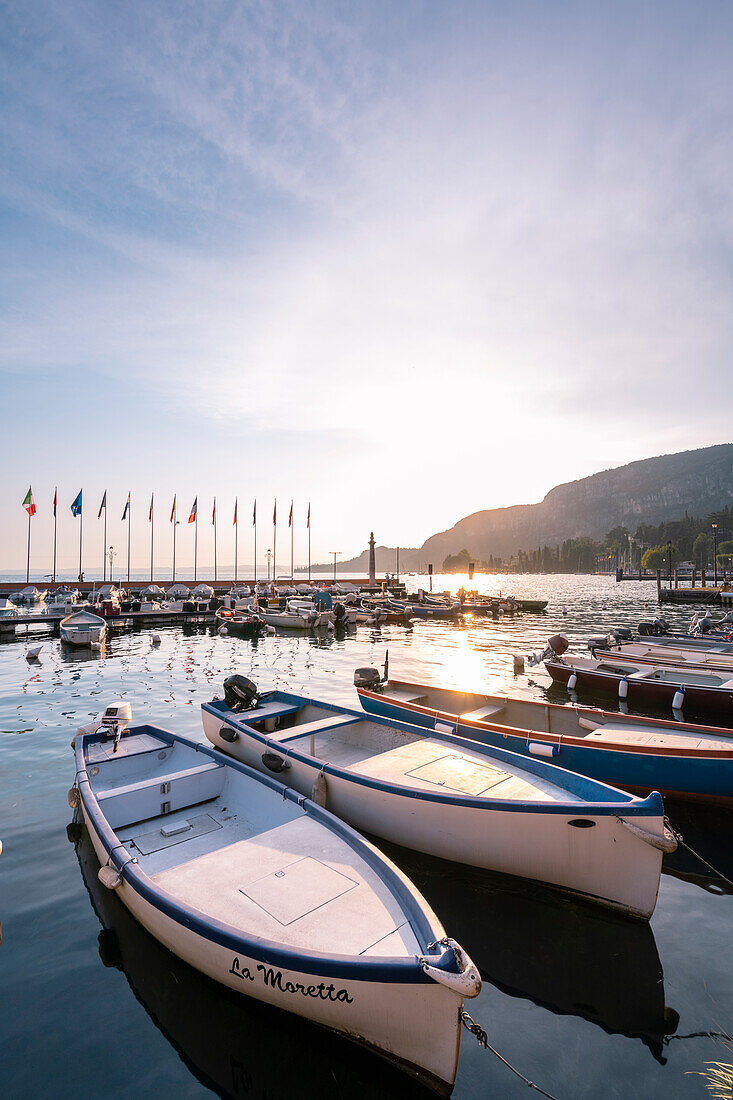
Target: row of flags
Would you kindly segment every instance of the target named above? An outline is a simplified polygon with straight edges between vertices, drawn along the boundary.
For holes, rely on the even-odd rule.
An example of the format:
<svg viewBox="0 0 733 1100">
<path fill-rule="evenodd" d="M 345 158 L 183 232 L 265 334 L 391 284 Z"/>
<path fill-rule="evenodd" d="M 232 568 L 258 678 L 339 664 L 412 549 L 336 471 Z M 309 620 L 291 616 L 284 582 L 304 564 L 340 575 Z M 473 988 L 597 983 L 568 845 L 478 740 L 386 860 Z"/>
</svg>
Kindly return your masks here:
<svg viewBox="0 0 733 1100">
<path fill-rule="evenodd" d="M 37 510 L 30 486 L 22 504 L 30 517 L 34 516 Z M 82 516 L 82 490 L 80 490 L 70 507 L 73 516 Z M 188 518 L 188 524 L 197 522 L 197 497 L 195 497 Z M 129 491 L 122 515 L 122 521 L 130 517 L 131 495 Z M 105 489 L 98 511 L 98 520 L 107 508 L 107 492 Z M 176 522 L 177 508 L 177 494 L 174 495 L 170 517 L 170 523 Z M 238 525 L 238 498 L 235 498 L 233 518 L 233 526 Z M 152 523 L 154 509 L 154 494 L 151 495 L 148 519 Z M 57 516 L 58 494 L 56 489 L 53 500 L 53 516 Z M 256 525 L 257 519 L 257 502 L 255 498 L 253 509 L 252 525 Z M 214 497 L 212 513 L 212 524 L 216 526 L 216 497 Z M 289 528 L 293 523 L 293 501 L 291 500 L 288 523 Z M 306 527 L 310 530 L 311 508 L 310 501 L 308 505 Z M 277 501 L 275 501 L 273 512 L 273 526 L 277 526 Z"/>
</svg>

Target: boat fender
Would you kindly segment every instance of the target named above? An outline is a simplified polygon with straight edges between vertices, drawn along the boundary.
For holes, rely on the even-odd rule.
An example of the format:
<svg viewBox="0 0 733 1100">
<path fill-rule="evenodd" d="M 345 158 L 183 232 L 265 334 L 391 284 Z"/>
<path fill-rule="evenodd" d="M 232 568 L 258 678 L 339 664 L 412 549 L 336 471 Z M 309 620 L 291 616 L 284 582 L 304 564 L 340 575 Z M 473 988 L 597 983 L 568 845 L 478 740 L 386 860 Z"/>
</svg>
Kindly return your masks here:
<svg viewBox="0 0 733 1100">
<path fill-rule="evenodd" d="M 684 687 L 678 688 L 673 697 L 672 706 L 673 710 L 682 710 L 684 706 L 685 692 Z"/>
<path fill-rule="evenodd" d="M 261 758 L 264 765 L 271 771 L 275 773 L 280 773 L 287 769 L 291 768 L 291 763 L 287 760 L 275 753 L 269 752 L 264 752 Z"/>
<path fill-rule="evenodd" d="M 574 691 L 576 687 L 577 683 L 577 674 L 574 672 L 572 672 L 567 682 L 567 687 L 568 691 Z"/>
<path fill-rule="evenodd" d="M 436 720 L 434 724 L 434 728 L 436 732 L 454 735 L 456 734 L 456 726 Z"/>
<path fill-rule="evenodd" d="M 228 629 L 225 625 L 221 625 L 223 626 L 220 626 L 218 631 L 219 635 L 225 636 L 228 635 Z"/>
<path fill-rule="evenodd" d="M 311 795 L 311 800 L 317 805 L 326 808 L 328 788 L 327 780 L 323 768 L 317 776 L 313 784 Z"/>
<path fill-rule="evenodd" d="M 228 743 L 233 743 L 237 741 L 239 736 L 237 731 L 230 727 L 222 726 L 219 731 L 219 737 L 224 741 Z"/>
<path fill-rule="evenodd" d="M 419 962 L 422 970 L 433 980 L 437 983 L 443 985 L 464 998 L 474 998 L 480 993 L 482 984 L 478 969 L 463 948 L 452 938 L 447 937 L 439 942 L 450 947 L 455 955 L 456 961 L 460 969 L 459 973 L 449 972 L 431 965 L 425 957 L 419 956 Z"/>
<path fill-rule="evenodd" d="M 528 750 L 530 754 L 546 757 L 553 757 L 560 753 L 560 744 L 532 743 L 528 743 Z"/>
<path fill-rule="evenodd" d="M 525 663 L 524 658 L 520 655 L 514 655 L 513 660 L 513 670 L 515 674 L 519 674 L 524 673 L 525 669 Z"/>
<path fill-rule="evenodd" d="M 68 804 L 70 808 L 75 809 L 81 805 L 81 797 L 79 789 L 75 786 L 69 789 L 67 796 Z"/>
<path fill-rule="evenodd" d="M 622 678 L 619 682 L 618 691 L 618 695 L 619 699 L 624 700 L 628 697 L 628 681 L 626 678 Z"/>
<path fill-rule="evenodd" d="M 651 846 L 663 852 L 668 854 L 676 851 L 678 844 L 676 837 L 666 824 L 664 826 L 664 832 L 663 836 L 659 836 L 626 819 L 618 816 L 617 820 L 628 830 L 640 839 Z"/>
</svg>

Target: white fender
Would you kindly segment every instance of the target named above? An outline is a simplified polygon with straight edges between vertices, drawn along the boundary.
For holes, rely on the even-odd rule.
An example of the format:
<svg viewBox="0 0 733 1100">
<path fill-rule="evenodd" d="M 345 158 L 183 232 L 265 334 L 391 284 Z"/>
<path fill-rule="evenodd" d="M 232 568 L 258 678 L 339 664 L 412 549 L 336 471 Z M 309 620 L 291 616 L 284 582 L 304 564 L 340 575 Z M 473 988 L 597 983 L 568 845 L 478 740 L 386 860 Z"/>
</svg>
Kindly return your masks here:
<svg viewBox="0 0 733 1100">
<path fill-rule="evenodd" d="M 640 839 L 651 846 L 665 853 L 672 853 L 677 849 L 678 845 L 677 839 L 668 827 L 664 825 L 664 833 L 661 837 L 626 819 L 619 817 L 617 819 L 623 826 Z"/>
</svg>

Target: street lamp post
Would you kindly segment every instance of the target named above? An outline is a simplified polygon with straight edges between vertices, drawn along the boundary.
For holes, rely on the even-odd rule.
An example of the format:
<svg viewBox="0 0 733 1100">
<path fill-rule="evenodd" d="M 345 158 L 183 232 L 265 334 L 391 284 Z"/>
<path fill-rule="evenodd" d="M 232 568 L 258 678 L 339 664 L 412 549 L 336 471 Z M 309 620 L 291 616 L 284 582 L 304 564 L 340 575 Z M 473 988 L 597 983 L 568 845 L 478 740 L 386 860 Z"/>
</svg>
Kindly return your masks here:
<svg viewBox="0 0 733 1100">
<path fill-rule="evenodd" d="M 266 551 L 267 565 L 267 580 L 269 583 L 270 579 L 271 555 L 272 553 L 271 548 Z"/>
<path fill-rule="evenodd" d="M 333 563 L 333 581 L 336 582 L 336 561 L 337 555 L 341 553 L 340 551 L 329 551 L 329 553 L 333 555 L 334 562 Z"/>
<path fill-rule="evenodd" d="M 667 543 L 668 571 L 668 582 L 670 589 L 672 585 L 672 544 L 670 540 Z"/>
<path fill-rule="evenodd" d="M 110 572 L 110 583 L 114 582 L 113 581 L 113 561 L 116 556 L 116 552 L 111 544 L 108 551 L 109 568 Z"/>
</svg>

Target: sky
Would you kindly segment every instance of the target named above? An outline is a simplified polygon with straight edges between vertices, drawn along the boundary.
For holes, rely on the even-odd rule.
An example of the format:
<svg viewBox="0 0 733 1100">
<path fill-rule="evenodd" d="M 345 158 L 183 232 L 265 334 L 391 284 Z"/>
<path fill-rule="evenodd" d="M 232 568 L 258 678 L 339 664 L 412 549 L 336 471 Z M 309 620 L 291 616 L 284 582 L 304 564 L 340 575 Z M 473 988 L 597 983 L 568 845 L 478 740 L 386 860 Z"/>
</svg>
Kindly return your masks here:
<svg viewBox="0 0 733 1100">
<path fill-rule="evenodd" d="M 3 443 L 0 485 L 0 570 L 25 566 L 27 523 L 21 504 L 30 483 L 34 490 L 33 562 L 51 561 L 51 499 L 59 486 L 59 564 L 74 565 L 78 527 L 68 507 L 82 485 L 90 569 L 102 555 L 99 499 L 108 490 L 110 540 L 125 537 L 120 518 L 128 490 L 133 499 L 133 560 L 143 567 L 149 554 L 148 503 L 154 490 L 161 565 L 169 554 L 172 493 L 185 513 L 197 495 L 201 512 L 199 560 L 211 560 L 211 503 L 218 496 L 220 559 L 233 559 L 231 509 L 239 496 L 241 561 L 251 538 L 251 501 L 257 497 L 261 549 L 270 544 L 273 499 L 278 499 L 278 543 L 286 546 L 289 500 L 295 499 L 296 562 L 306 560 L 305 510 L 311 500 L 313 560 L 361 552 L 372 528 L 380 544 L 414 546 L 478 509 L 540 500 L 553 485 L 637 459 L 731 440 L 733 9 L 726 3 L 461 2 L 126 2 L 3 0 L 0 9 L 0 369 Z M 191 531 L 179 536 L 179 561 L 193 556 Z"/>
</svg>

